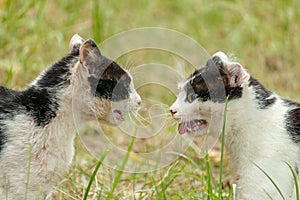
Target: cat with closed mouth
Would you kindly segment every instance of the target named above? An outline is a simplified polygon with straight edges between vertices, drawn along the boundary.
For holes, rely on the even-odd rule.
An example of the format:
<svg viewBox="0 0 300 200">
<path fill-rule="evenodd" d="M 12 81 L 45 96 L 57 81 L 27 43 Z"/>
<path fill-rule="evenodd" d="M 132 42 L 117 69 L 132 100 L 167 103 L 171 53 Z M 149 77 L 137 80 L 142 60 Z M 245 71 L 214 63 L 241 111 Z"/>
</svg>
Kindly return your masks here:
<svg viewBox="0 0 300 200">
<path fill-rule="evenodd" d="M 69 168 L 74 154 L 73 142 L 76 132 L 76 128 L 87 121 L 95 120 L 112 125 L 118 125 L 124 122 L 124 117 L 131 111 L 136 111 L 141 103 L 141 99 L 134 88 L 132 76 L 115 62 L 103 56 L 93 39 L 84 41 L 77 33 L 70 41 L 70 52 L 63 58 L 45 70 L 25 90 L 17 91 L 0 86 L 0 199 L 16 200 L 21 199 L 51 199 L 51 192 L 53 187 Z"/>
<path fill-rule="evenodd" d="M 250 75 L 240 63 L 234 61 L 221 51 L 212 56 L 202 68 L 198 69 L 188 78 L 183 82 L 179 84 L 179 93 L 176 100 L 170 108 L 173 118 L 179 121 L 178 130 L 179 134 L 202 135 L 208 133 L 218 137 L 221 132 L 223 120 L 225 102 L 228 97 L 228 104 L 226 112 L 227 120 L 225 134 L 225 146 L 229 154 L 229 161 L 235 180 L 237 187 L 237 199 L 257 200 L 264 199 L 282 199 L 281 195 L 276 188 L 263 171 L 271 178 L 280 190 L 285 199 L 295 199 L 295 185 L 292 173 L 287 165 L 290 165 L 297 176 L 299 181 L 300 148 L 299 144 L 300 138 L 300 104 L 283 98 L 268 90 L 257 80 Z"/>
</svg>

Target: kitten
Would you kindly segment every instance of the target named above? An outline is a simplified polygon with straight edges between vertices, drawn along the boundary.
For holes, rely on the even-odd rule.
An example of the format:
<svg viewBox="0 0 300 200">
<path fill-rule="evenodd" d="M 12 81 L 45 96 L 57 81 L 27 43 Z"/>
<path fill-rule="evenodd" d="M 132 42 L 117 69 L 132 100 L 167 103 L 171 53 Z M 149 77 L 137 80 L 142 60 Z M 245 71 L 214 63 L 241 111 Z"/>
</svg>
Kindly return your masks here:
<svg viewBox="0 0 300 200">
<path fill-rule="evenodd" d="M 179 93 L 177 99 L 170 108 L 172 116 L 179 121 L 178 132 L 182 134 L 186 133 L 200 135 L 209 132 L 214 135 L 220 134 L 223 120 L 223 114 L 226 98 L 228 96 L 227 121 L 225 135 L 225 144 L 229 153 L 229 161 L 232 171 L 236 178 L 237 190 L 237 199 L 251 199 L 255 200 L 268 199 L 282 199 L 276 188 L 262 171 L 263 170 L 269 175 L 279 188 L 286 199 L 295 199 L 295 186 L 292 174 L 287 163 L 293 168 L 298 177 L 300 158 L 299 146 L 300 138 L 300 104 L 283 98 L 268 90 L 254 78 L 237 62 L 233 62 L 223 52 L 218 52 L 209 59 L 204 67 L 197 70 L 188 78 L 184 82 L 179 84 Z"/>
<path fill-rule="evenodd" d="M 73 123 L 83 123 L 90 120 L 96 120 L 114 125 L 122 124 L 124 117 L 129 111 L 135 111 L 141 103 L 141 99 L 134 88 L 133 81 L 131 75 L 116 63 L 101 55 L 100 51 L 93 40 L 84 41 L 80 36 L 74 35 L 70 42 L 70 51 L 68 55 L 47 69 L 23 91 L 14 91 L 0 86 L 0 199 L 16 200 L 21 199 L 51 199 L 51 191 L 53 186 L 66 171 L 71 163 L 74 152 L 73 142 L 78 124 Z"/>
</svg>

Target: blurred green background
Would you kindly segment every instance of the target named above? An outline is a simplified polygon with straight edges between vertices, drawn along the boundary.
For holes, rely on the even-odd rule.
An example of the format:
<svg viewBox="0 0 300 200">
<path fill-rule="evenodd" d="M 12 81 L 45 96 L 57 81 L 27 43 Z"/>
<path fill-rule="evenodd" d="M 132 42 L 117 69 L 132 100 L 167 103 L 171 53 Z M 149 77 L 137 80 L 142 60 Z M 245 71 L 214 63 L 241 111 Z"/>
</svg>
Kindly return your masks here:
<svg viewBox="0 0 300 200">
<path fill-rule="evenodd" d="M 300 1 L 294 0 L 261 1 L 257 0 L 213 1 L 205 0 L 191 1 L 171 0 L 161 1 L 157 0 L 145 1 L 128 0 L 124 1 L 107 1 L 101 0 L 87 1 L 75 0 L 71 1 L 63 0 L 20 1 L 16 0 L 0 0 L 0 44 L 1 48 L 0 55 L 1 59 L 0 66 L 0 83 L 5 84 L 8 75 L 12 73 L 12 80 L 8 83 L 9 87 L 22 88 L 42 70 L 67 52 L 69 39 L 74 33 L 78 33 L 85 38 L 93 38 L 99 43 L 113 35 L 133 28 L 144 27 L 161 27 L 173 29 L 189 36 L 197 41 L 211 54 L 219 50 L 234 54 L 250 73 L 259 79 L 270 88 L 287 97 L 291 97 L 300 100 L 298 93 L 299 89 L 297 82 L 299 78 L 298 55 L 300 51 Z"/>
<path fill-rule="evenodd" d="M 300 77 L 299 57 L 300 47 L 300 0 L 274 0 L 270 1 L 250 0 L 217 1 L 205 0 L 164 0 L 139 1 L 133 0 L 112 0 L 108 1 L 100 0 L 87 1 L 77 0 L 70 1 L 66 0 L 21 0 L 0 0 L 0 84 L 10 88 L 19 89 L 26 87 L 42 70 L 65 55 L 68 51 L 68 43 L 73 34 L 78 33 L 85 38 L 93 38 L 98 44 L 114 35 L 134 28 L 149 27 L 162 27 L 172 29 L 183 33 L 194 39 L 206 49 L 209 54 L 219 51 L 234 54 L 242 65 L 255 77 L 259 79 L 266 87 L 285 97 L 300 101 L 300 85 L 298 81 Z M 158 172 L 158 174 L 134 175 L 134 182 L 131 175 L 123 178 L 118 187 L 117 199 L 128 195 L 128 191 L 136 187 L 153 189 L 155 194 L 151 196 L 145 189 L 146 197 L 141 199 L 200 199 L 206 197 L 211 185 L 210 174 L 207 170 L 208 160 L 197 160 L 197 162 L 204 163 L 204 167 L 195 168 L 195 164 L 188 162 L 178 162 L 165 172 Z M 57 195 L 57 199 L 81 199 L 83 190 L 89 177 L 87 172 L 91 172 L 96 162 L 92 157 L 90 162 L 75 156 L 74 165 L 70 172 L 60 184 Z M 112 169 L 102 169 L 103 171 L 98 183 L 109 191 L 110 185 L 115 175 Z M 175 97 L 166 91 L 159 99 L 171 104 Z M 169 184 L 163 188 L 156 189 L 157 182 L 161 182 L 163 177 Z M 211 154 L 209 160 L 212 167 L 218 169 L 218 160 L 214 161 L 215 157 Z M 151 88 L 144 93 L 150 96 L 155 89 Z M 202 197 L 199 193 L 200 184 L 204 192 Z M 226 184 L 230 185 L 230 180 L 222 186 L 228 191 Z M 212 183 L 213 187 L 218 187 L 217 184 Z M 84 154 L 78 150 L 76 154 Z M 150 142 L 149 147 L 154 144 Z M 167 191 L 168 187 L 173 189 Z M 171 182 L 176 178 L 175 183 Z"/>
</svg>

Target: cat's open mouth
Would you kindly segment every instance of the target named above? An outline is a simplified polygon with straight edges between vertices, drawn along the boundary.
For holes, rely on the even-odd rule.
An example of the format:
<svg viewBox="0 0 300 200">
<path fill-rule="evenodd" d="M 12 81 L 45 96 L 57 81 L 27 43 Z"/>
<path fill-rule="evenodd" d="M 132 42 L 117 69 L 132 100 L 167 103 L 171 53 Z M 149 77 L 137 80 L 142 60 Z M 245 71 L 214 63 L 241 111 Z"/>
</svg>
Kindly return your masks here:
<svg viewBox="0 0 300 200">
<path fill-rule="evenodd" d="M 113 117 L 114 119 L 117 124 L 122 123 L 124 121 L 124 117 L 125 113 L 124 113 L 120 110 L 117 109 L 113 111 Z"/>
<path fill-rule="evenodd" d="M 207 123 L 205 120 L 201 119 L 195 119 L 197 120 L 188 121 L 184 121 L 180 122 L 178 126 L 178 130 L 179 134 L 183 134 L 187 132 L 188 133 L 194 133 L 205 127 L 206 127 Z"/>
</svg>

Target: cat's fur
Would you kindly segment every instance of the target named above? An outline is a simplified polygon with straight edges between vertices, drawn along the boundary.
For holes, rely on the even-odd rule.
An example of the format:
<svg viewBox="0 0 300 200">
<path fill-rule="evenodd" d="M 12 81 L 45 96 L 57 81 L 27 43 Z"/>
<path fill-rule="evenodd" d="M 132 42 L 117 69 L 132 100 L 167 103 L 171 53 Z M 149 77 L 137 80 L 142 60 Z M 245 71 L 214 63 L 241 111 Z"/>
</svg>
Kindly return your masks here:
<svg viewBox="0 0 300 200">
<path fill-rule="evenodd" d="M 90 120 L 97 120 L 114 125 L 122 123 L 128 111 L 136 110 L 141 102 L 141 99 L 134 88 L 132 78 L 129 73 L 114 62 L 102 56 L 95 42 L 91 40 L 84 41 L 80 36 L 74 35 L 70 42 L 70 53 L 59 61 L 48 68 L 26 89 L 22 91 L 14 91 L 0 86 L 0 199 L 18 200 L 27 198 L 28 199 L 51 199 L 51 191 L 61 176 L 66 172 L 74 154 L 73 142 L 77 128 L 80 124 Z M 30 163 L 30 169 L 27 168 Z"/>
<path fill-rule="evenodd" d="M 226 97 L 229 97 L 227 112 L 227 120 L 225 136 L 225 144 L 229 153 L 229 162 L 232 168 L 232 172 L 236 178 L 235 182 L 237 185 L 237 199 L 257 200 L 270 199 L 282 199 L 279 193 L 269 179 L 261 170 L 265 171 L 269 175 L 279 188 L 286 199 L 295 199 L 295 186 L 292 174 L 287 164 L 288 163 L 298 176 L 300 160 L 299 144 L 300 140 L 300 104 L 283 98 L 271 92 L 265 88 L 243 68 L 241 64 L 232 61 L 223 52 L 218 52 L 209 59 L 204 67 L 197 70 L 184 82 L 179 84 L 179 93 L 177 99 L 170 108 L 172 114 L 175 119 L 179 120 L 179 125 L 178 130 L 180 134 L 186 133 L 199 135 L 209 132 L 214 135 L 220 134 L 223 120 L 223 110 L 225 105 Z"/>
</svg>

